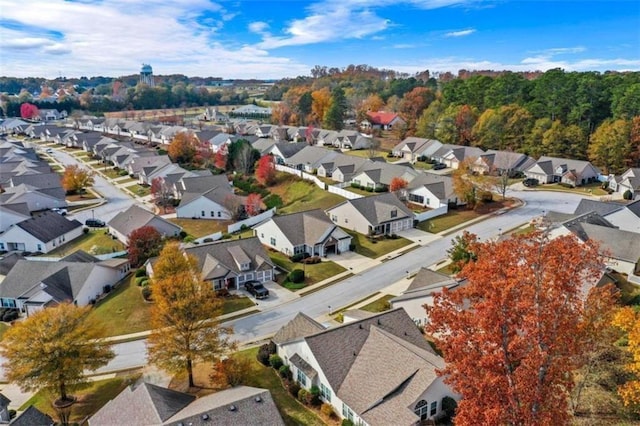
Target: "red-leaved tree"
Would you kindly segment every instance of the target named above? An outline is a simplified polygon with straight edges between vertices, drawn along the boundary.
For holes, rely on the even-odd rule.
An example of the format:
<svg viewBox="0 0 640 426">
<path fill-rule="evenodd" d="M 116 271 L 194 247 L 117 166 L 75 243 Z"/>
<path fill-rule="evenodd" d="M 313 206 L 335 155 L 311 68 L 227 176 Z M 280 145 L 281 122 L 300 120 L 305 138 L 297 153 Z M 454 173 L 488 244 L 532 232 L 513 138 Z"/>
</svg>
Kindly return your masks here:
<svg viewBox="0 0 640 426">
<path fill-rule="evenodd" d="M 38 116 L 39 112 L 39 110 L 37 106 L 30 103 L 23 103 L 20 107 L 20 113 L 22 118 L 27 119 L 32 119 Z"/>
<path fill-rule="evenodd" d="M 143 226 L 132 231 L 128 236 L 128 257 L 132 266 L 137 267 L 141 265 L 150 258 L 159 255 L 163 245 L 163 239 L 161 234 L 152 226 Z"/>
<path fill-rule="evenodd" d="M 403 189 L 407 188 L 408 184 L 407 180 L 401 177 L 395 176 L 397 177 L 393 177 L 390 183 L 389 187 L 389 191 L 397 194 Z"/>
<path fill-rule="evenodd" d="M 594 284 L 600 275 L 602 261 L 594 244 L 581 242 L 572 236 L 564 236 L 551 240 L 543 233 L 538 231 L 500 241 L 472 242 L 470 248 L 476 258 L 465 265 L 459 276 L 468 278 L 468 284 L 454 291 L 444 291 L 435 295 L 433 307 L 426 307 L 429 319 L 426 331 L 435 337 L 437 346 L 442 350 L 446 366 L 440 373 L 445 376 L 445 380 L 461 397 L 455 420 L 456 425 L 550 425 L 569 423 L 568 396 L 575 383 L 572 373 L 585 360 L 580 355 L 590 349 L 594 328 L 590 324 L 593 303 L 610 298 L 610 288 L 592 288 L 586 297 L 586 283 Z M 613 307 L 608 303 L 596 307 L 604 314 Z"/>
<path fill-rule="evenodd" d="M 249 216 L 253 216 L 258 215 L 261 211 L 263 203 L 260 195 L 256 193 L 251 193 L 246 197 L 245 204 L 245 211 Z"/>
<path fill-rule="evenodd" d="M 220 147 L 215 154 L 214 159 L 214 163 L 215 167 L 222 170 L 226 170 L 227 166 L 228 152 L 227 146 L 228 145 L 224 144 Z"/>
<path fill-rule="evenodd" d="M 275 165 L 274 161 L 273 156 L 269 155 L 265 155 L 258 160 L 258 162 L 255 173 L 256 178 L 260 184 L 267 185 L 267 186 L 273 183 L 275 179 L 276 173 Z"/>
</svg>

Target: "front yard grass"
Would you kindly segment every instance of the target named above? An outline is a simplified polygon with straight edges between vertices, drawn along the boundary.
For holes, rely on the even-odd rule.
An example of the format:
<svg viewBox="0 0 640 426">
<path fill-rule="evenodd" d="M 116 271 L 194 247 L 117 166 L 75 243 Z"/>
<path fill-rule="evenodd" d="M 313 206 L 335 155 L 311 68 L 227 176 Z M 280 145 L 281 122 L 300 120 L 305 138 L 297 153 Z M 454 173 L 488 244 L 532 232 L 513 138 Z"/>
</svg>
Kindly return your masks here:
<svg viewBox="0 0 640 426">
<path fill-rule="evenodd" d="M 394 295 L 385 295 L 360 308 L 362 310 L 370 312 L 375 313 L 383 312 L 389 310 L 390 308 L 389 300 L 395 297 Z"/>
<path fill-rule="evenodd" d="M 106 169 L 100 169 L 98 166 L 96 169 L 100 170 L 104 175 L 111 179 L 114 179 L 120 177 L 119 170 L 114 169 L 113 167 L 109 167 L 105 170 Z"/>
<path fill-rule="evenodd" d="M 6 323 L 2 322 L 0 322 L 0 341 L 1 341 L 5 332 L 9 329 L 10 325 Z"/>
<path fill-rule="evenodd" d="M 433 169 L 434 164 L 429 163 L 425 162 L 417 161 L 416 162 L 412 164 L 413 168 L 417 170 L 429 170 Z"/>
<path fill-rule="evenodd" d="M 336 194 L 330 193 L 318 187 L 312 182 L 302 180 L 293 176 L 282 173 L 278 177 L 278 183 L 268 188 L 269 192 L 279 195 L 283 201 L 283 207 L 278 209 L 278 213 L 283 214 L 292 213 L 315 209 L 325 209 L 337 205 L 346 199 Z"/>
<path fill-rule="evenodd" d="M 71 393 L 77 398 L 77 402 L 72 406 L 70 420 L 71 424 L 77 423 L 94 414 L 109 401 L 113 399 L 129 385 L 135 382 L 139 376 L 129 374 L 90 383 L 86 388 Z M 52 406 L 52 400 L 56 398 L 49 393 L 44 391 L 39 391 L 20 407 L 21 412 L 33 404 L 38 409 L 52 417 L 54 420 L 59 418 Z"/>
<path fill-rule="evenodd" d="M 601 183 L 597 182 L 590 183 L 580 186 L 574 188 L 570 188 L 562 186 L 556 183 L 552 184 L 546 184 L 535 187 L 541 190 L 548 190 L 569 192 L 581 194 L 589 194 L 599 196 L 603 196 L 608 195 L 607 191 L 601 188 Z"/>
<path fill-rule="evenodd" d="M 58 256 L 63 257 L 72 253 L 78 250 L 82 250 L 92 255 L 110 253 L 124 250 L 124 245 L 119 241 L 104 233 L 107 231 L 101 229 L 97 230 L 94 229 L 72 241 L 71 241 L 64 245 L 57 248 L 48 254 L 51 256 Z"/>
<path fill-rule="evenodd" d="M 224 315 L 255 306 L 255 302 L 248 297 L 244 296 L 237 295 L 233 295 L 233 296 L 225 298 L 223 303 L 222 314 Z"/>
<path fill-rule="evenodd" d="M 349 150 L 342 152 L 345 154 L 349 155 L 368 159 L 371 158 L 371 154 L 370 150 L 366 149 L 361 149 L 363 150 Z M 388 152 L 387 151 L 375 150 L 373 154 L 373 157 L 380 158 L 384 158 L 386 161 Z"/>
<path fill-rule="evenodd" d="M 467 209 L 463 206 L 456 209 L 449 209 L 448 213 L 419 223 L 417 228 L 425 232 L 429 232 L 435 234 L 449 229 L 464 223 L 468 221 L 476 219 L 483 216 L 514 204 L 514 200 L 508 199 L 505 200 L 495 201 L 482 205 L 477 210 Z"/>
<path fill-rule="evenodd" d="M 168 220 L 177 225 L 182 227 L 187 234 L 192 236 L 198 238 L 218 232 L 226 233 L 228 225 L 232 223 L 232 221 L 225 221 L 205 219 L 170 218 Z"/>
<path fill-rule="evenodd" d="M 257 347 L 237 352 L 231 356 L 250 360 L 251 373 L 247 375 L 247 378 L 243 385 L 269 389 L 276 405 L 286 425 L 291 426 L 303 425 L 318 426 L 327 424 L 313 412 L 305 407 L 294 398 L 285 390 L 279 377 L 273 368 L 267 367 L 259 363 L 256 358 L 258 349 Z"/>
<path fill-rule="evenodd" d="M 347 270 L 333 261 L 325 261 L 315 264 L 306 264 L 292 262 L 287 256 L 279 252 L 270 250 L 269 255 L 273 263 L 283 269 L 288 273 L 295 269 L 300 269 L 305 271 L 304 287 L 323 281 Z M 294 290 L 298 290 L 304 286 L 292 285 L 290 289 Z"/>
<path fill-rule="evenodd" d="M 375 243 L 369 240 L 366 236 L 350 230 L 342 229 L 353 237 L 352 243 L 355 244 L 355 252 L 362 255 L 372 258 L 377 258 L 387 254 L 410 244 L 410 240 L 400 237 L 393 239 L 389 238 L 378 240 Z"/>
<path fill-rule="evenodd" d="M 150 326 L 149 321 L 151 304 L 144 301 L 141 292 L 141 287 L 137 286 L 135 282 L 135 278 L 132 274 L 126 281 L 122 283 L 105 298 L 98 302 L 88 316 L 104 326 L 108 336 L 115 336 L 124 335 L 149 330 Z"/>
<path fill-rule="evenodd" d="M 87 191 L 81 194 L 66 195 L 66 201 L 69 202 L 82 201 L 94 199 L 98 198 L 91 192 Z"/>
<path fill-rule="evenodd" d="M 139 185 L 141 184 L 135 184 L 133 185 L 127 186 L 124 188 L 139 196 L 145 196 L 150 194 L 150 187 Z"/>
</svg>

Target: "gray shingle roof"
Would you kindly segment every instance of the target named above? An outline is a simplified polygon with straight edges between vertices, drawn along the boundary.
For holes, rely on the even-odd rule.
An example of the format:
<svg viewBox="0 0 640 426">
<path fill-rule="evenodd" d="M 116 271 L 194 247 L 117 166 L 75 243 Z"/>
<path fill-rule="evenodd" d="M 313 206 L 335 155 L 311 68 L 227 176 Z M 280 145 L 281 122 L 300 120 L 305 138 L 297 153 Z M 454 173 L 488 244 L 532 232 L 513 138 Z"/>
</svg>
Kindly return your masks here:
<svg viewBox="0 0 640 426">
<path fill-rule="evenodd" d="M 364 216 L 371 225 L 376 226 L 380 224 L 405 218 L 413 218 L 413 213 L 392 193 L 383 193 L 383 194 L 345 201 L 345 203 L 349 203 L 359 212 Z M 397 211 L 395 217 L 392 217 L 392 211 Z"/>
<path fill-rule="evenodd" d="M 57 213 L 47 211 L 36 215 L 31 218 L 21 222 L 16 225 L 40 241 L 45 242 L 51 241 L 79 227 L 83 227 L 81 223 L 75 219 L 69 220 Z"/>
<path fill-rule="evenodd" d="M 633 232 L 622 230 L 601 224 L 595 224 L 584 221 L 574 220 L 568 223 L 565 223 L 565 227 L 584 241 L 591 240 L 599 243 L 599 248 L 600 252 L 609 257 L 633 263 L 636 263 L 640 258 L 640 234 Z"/>
<path fill-rule="evenodd" d="M 13 420 L 10 424 L 12 426 L 50 426 L 56 424 L 51 417 L 39 411 L 36 407 L 32 405 L 27 408 L 22 414 Z"/>
<path fill-rule="evenodd" d="M 349 323 L 314 334 L 305 338 L 308 345 L 333 390 L 339 389 L 366 341 L 369 336 L 371 327 L 375 326 L 412 344 L 426 351 L 433 353 L 433 351 L 405 310 L 400 308 L 384 312 L 369 318 Z"/>
<path fill-rule="evenodd" d="M 182 230 L 179 226 L 174 224 L 159 216 L 157 216 L 151 212 L 133 204 L 126 210 L 117 214 L 117 215 L 108 222 L 108 226 L 119 232 L 123 235 L 127 236 L 134 230 L 144 226 L 152 226 L 154 221 L 160 221 L 174 228 Z"/>
<path fill-rule="evenodd" d="M 323 242 L 331 235 L 339 239 L 351 237 L 333 223 L 321 209 L 316 209 L 307 211 L 273 217 L 269 220 L 274 222 L 290 242 L 295 246 L 304 244 L 311 246 Z"/>
<path fill-rule="evenodd" d="M 294 318 L 285 325 L 279 329 L 277 333 L 273 336 L 272 341 L 277 344 L 282 344 L 316 333 L 325 329 L 322 325 L 300 311 Z"/>
<path fill-rule="evenodd" d="M 291 364 L 292 364 L 298 369 L 302 371 L 309 379 L 313 380 L 317 375 L 317 371 L 298 354 L 296 352 L 289 360 Z"/>
<path fill-rule="evenodd" d="M 426 287 L 430 287 L 436 284 L 441 284 L 446 283 L 451 281 L 455 281 L 450 276 L 437 272 L 431 270 L 427 268 L 422 267 L 413 279 L 408 287 L 405 292 L 416 290 Z"/>
<path fill-rule="evenodd" d="M 586 213 L 593 212 L 597 213 L 601 216 L 605 216 L 615 211 L 622 209 L 624 206 L 618 203 L 608 202 L 604 202 L 596 200 L 586 199 L 581 199 L 579 203 L 574 212 L 575 215 L 582 215 Z"/>
</svg>

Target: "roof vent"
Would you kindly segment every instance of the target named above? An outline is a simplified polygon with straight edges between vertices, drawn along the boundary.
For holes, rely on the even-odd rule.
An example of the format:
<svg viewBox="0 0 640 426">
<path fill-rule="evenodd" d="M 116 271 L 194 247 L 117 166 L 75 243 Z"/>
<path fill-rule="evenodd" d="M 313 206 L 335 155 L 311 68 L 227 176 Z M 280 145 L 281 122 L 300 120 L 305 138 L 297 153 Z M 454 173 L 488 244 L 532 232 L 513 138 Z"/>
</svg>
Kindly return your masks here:
<svg viewBox="0 0 640 426">
<path fill-rule="evenodd" d="M 262 398 L 260 396 L 256 396 L 255 398 L 255 402 L 259 403 L 262 402 Z"/>
<path fill-rule="evenodd" d="M 231 405 L 228 407 L 229 411 L 236 411 L 236 409 L 237 409 L 235 405 Z"/>
<path fill-rule="evenodd" d="M 363 329 L 363 328 L 362 324 L 359 324 L 359 329 Z"/>
<path fill-rule="evenodd" d="M 209 420 L 209 415 L 205 413 L 206 414 L 202 414 L 201 419 L 204 421 Z"/>
<path fill-rule="evenodd" d="M 355 350 L 353 353 L 353 356 L 357 356 L 357 354 Z"/>
<path fill-rule="evenodd" d="M 379 325 L 381 325 L 381 322 L 379 318 L 377 321 L 378 326 Z"/>
</svg>

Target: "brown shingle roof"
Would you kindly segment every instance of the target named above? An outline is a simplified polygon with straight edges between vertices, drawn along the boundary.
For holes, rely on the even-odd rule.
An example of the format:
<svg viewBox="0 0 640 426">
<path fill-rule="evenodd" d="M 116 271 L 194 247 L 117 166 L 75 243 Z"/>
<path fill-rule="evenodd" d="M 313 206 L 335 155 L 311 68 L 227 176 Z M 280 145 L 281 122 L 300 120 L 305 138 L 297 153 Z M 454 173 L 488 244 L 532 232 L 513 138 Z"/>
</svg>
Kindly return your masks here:
<svg viewBox="0 0 640 426">
<path fill-rule="evenodd" d="M 322 325 L 300 311 L 297 315 L 277 332 L 272 339 L 273 342 L 277 344 L 282 344 L 316 333 L 325 329 Z"/>
</svg>

